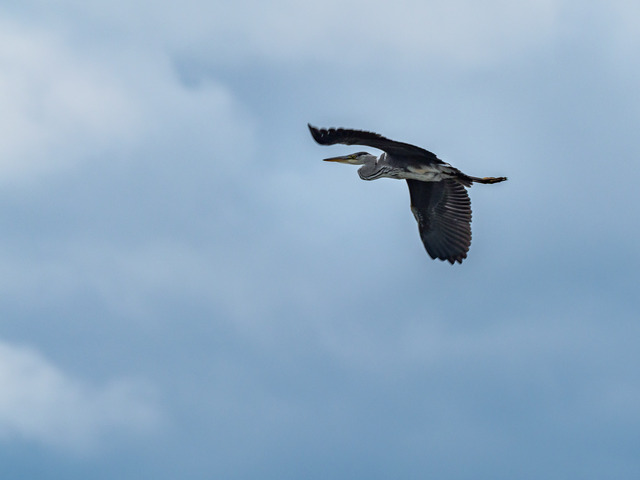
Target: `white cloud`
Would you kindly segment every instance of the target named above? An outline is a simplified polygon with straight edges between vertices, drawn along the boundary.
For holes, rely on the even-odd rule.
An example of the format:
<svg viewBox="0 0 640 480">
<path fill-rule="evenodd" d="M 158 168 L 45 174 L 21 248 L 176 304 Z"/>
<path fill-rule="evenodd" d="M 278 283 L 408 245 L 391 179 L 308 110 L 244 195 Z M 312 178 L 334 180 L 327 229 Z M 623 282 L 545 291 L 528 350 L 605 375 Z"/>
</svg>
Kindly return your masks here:
<svg viewBox="0 0 640 480">
<path fill-rule="evenodd" d="M 61 34 L 56 28 L 13 18 L 0 23 L 0 129 L 3 133 L 0 143 L 0 177 L 5 182 L 31 177 L 74 166 L 81 162 L 93 161 L 108 152 L 113 160 L 126 157 L 138 147 L 172 141 L 174 145 L 231 143 L 237 136 L 237 125 L 242 122 L 245 143 L 250 140 L 250 122 L 239 113 L 240 109 L 227 89 L 212 80 L 196 89 L 187 89 L 176 75 L 169 57 L 159 45 L 150 46 L 130 38 L 103 43 L 98 40 L 78 43 L 72 32 L 78 25 L 70 24 L 69 33 Z"/>
<path fill-rule="evenodd" d="M 250 20 L 238 11 L 238 17 L 234 18 L 234 30 L 223 29 L 225 35 L 246 40 L 246 50 L 266 58 L 286 60 L 300 60 L 337 62 L 356 65 L 373 64 L 380 68 L 400 62 L 422 68 L 425 61 L 435 59 L 464 65 L 484 63 L 545 42 L 555 31 L 557 2 L 550 0 L 538 2 L 511 2 L 500 0 L 479 3 L 468 0 L 434 0 L 427 2 L 408 0 L 397 2 L 370 2 L 362 0 L 299 3 L 284 0 L 277 5 L 251 2 L 250 9 L 260 11 L 259 21 Z"/>
<path fill-rule="evenodd" d="M 471 0 L 403 0 L 395 2 L 374 2 L 362 0 L 328 0 L 324 2 L 297 2 L 290 0 L 277 0 L 267 3 L 256 0 L 202 2 L 198 0 L 187 0 L 181 3 L 146 1 L 137 2 L 58 2 L 54 5 L 36 1 L 40 10 L 48 11 L 45 18 L 66 16 L 82 20 L 76 24 L 98 26 L 98 30 L 117 32 L 140 44 L 213 53 L 217 61 L 244 62 L 258 58 L 268 61 L 318 61 L 360 65 L 372 62 L 382 68 L 390 62 L 400 61 L 419 65 L 433 57 L 460 64 L 476 64 L 494 60 L 545 42 L 556 32 L 558 11 L 563 2 L 554 0 L 511 2 L 507 0 L 489 0 L 481 3 Z"/>
<path fill-rule="evenodd" d="M 73 163 L 81 156 L 86 156 L 112 141 L 123 142 L 130 139 L 139 121 L 139 108 L 134 100 L 116 79 L 116 73 L 88 59 L 74 55 L 59 37 L 47 31 L 30 29 L 5 21 L 0 24 L 0 102 L 3 107 L 0 111 L 0 128 L 3 133 L 0 143 L 0 173 L 3 178 L 19 176 L 35 171 L 48 171 Z"/>
<path fill-rule="evenodd" d="M 0 341 L 0 436 L 6 438 L 17 437 L 65 449 L 84 451 L 97 445 L 107 435 L 122 433 L 141 433 L 157 427 L 160 417 L 159 410 L 136 385 L 125 381 L 114 381 L 102 386 L 88 385 L 66 374 L 48 361 L 39 353 L 29 348 L 15 346 Z"/>
</svg>

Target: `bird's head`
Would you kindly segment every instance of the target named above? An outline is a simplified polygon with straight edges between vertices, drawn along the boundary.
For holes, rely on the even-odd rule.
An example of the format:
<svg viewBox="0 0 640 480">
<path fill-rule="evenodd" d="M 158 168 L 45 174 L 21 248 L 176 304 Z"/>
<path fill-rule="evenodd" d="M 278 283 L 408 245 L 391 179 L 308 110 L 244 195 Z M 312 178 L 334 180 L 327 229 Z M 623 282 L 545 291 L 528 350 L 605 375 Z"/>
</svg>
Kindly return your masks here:
<svg viewBox="0 0 640 480">
<path fill-rule="evenodd" d="M 354 165 L 365 165 L 366 163 L 373 162 L 377 159 L 377 157 L 366 152 L 359 152 L 343 156 L 335 157 L 324 159 L 324 161 L 338 162 L 343 163 Z"/>
</svg>

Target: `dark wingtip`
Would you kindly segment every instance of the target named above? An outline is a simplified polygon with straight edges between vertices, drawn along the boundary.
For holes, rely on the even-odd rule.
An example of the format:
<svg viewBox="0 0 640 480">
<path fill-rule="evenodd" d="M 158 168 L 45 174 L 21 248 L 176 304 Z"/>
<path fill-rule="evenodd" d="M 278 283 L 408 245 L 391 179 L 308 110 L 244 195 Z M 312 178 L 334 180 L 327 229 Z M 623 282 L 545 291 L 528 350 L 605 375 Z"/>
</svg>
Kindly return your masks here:
<svg viewBox="0 0 640 480">
<path fill-rule="evenodd" d="M 445 256 L 439 256 L 438 259 L 442 261 L 448 261 L 451 265 L 455 265 L 457 261 L 457 263 L 462 264 L 463 260 L 467 258 L 467 254 L 466 252 L 461 254 L 456 254 Z"/>
<path fill-rule="evenodd" d="M 322 138 L 322 134 L 321 130 L 316 127 L 312 126 L 309 122 L 308 127 L 311 134 L 315 141 L 320 144 L 320 139 Z"/>
<path fill-rule="evenodd" d="M 433 260 L 439 260 L 444 262 L 448 262 L 452 265 L 455 265 L 456 262 L 460 264 L 467 258 L 467 253 L 456 255 L 448 255 L 440 253 L 433 253 L 427 250 L 427 252 Z"/>
</svg>

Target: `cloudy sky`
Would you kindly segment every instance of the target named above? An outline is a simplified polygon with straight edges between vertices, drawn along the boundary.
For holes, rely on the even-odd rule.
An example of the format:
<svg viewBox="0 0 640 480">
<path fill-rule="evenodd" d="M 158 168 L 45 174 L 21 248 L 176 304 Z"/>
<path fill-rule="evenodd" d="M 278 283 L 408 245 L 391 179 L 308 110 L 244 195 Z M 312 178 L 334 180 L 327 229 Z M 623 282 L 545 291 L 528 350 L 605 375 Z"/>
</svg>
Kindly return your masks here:
<svg viewBox="0 0 640 480">
<path fill-rule="evenodd" d="M 640 9 L 635 1 L 508 0 L 292 1 L 26 0 L 0 3 L 0 475 L 4 478 L 83 479 L 259 479 L 445 478 L 450 479 L 637 479 L 640 475 L 640 358 L 638 218 L 640 37 L 637 26 Z M 315 145 L 305 123 L 373 130 L 395 139 L 421 145 L 473 176 L 509 176 L 508 183 L 471 189 L 474 235 L 469 258 L 456 267 L 429 259 L 420 242 L 403 181 L 361 182 L 353 167 L 321 163 L 323 157 L 354 152 L 350 147 Z"/>
</svg>

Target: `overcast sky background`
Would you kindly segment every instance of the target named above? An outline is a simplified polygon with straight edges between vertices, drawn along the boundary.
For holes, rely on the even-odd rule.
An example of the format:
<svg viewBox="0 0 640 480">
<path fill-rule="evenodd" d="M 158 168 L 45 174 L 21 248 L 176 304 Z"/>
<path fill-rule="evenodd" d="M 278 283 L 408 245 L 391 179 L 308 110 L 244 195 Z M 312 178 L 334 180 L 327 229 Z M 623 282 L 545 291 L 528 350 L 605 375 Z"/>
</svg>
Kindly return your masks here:
<svg viewBox="0 0 640 480">
<path fill-rule="evenodd" d="M 0 474 L 4 478 L 81 479 L 259 479 L 445 478 L 450 479 L 640 479 L 640 358 L 638 216 L 640 93 L 640 5 L 633 1 L 488 0 L 396 1 L 126 1 L 26 0 L 0 3 Z M 354 167 L 322 163 L 320 159 L 360 149 L 316 146 L 305 123 L 371 130 L 425 147 L 472 176 L 509 176 L 506 184 L 472 187 L 473 239 L 468 259 L 455 266 L 429 259 L 420 241 L 404 181 L 361 182 Z"/>
</svg>

